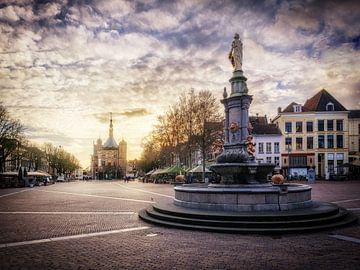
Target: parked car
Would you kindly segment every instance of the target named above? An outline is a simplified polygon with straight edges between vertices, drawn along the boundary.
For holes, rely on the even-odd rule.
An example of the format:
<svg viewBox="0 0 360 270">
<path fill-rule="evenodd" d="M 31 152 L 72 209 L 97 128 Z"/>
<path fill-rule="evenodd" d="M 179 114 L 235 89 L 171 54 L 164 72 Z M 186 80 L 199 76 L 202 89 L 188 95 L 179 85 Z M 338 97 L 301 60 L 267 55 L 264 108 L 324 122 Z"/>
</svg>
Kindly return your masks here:
<svg viewBox="0 0 360 270">
<path fill-rule="evenodd" d="M 63 176 L 58 176 L 56 181 L 59 182 L 65 182 L 65 177 Z"/>
</svg>

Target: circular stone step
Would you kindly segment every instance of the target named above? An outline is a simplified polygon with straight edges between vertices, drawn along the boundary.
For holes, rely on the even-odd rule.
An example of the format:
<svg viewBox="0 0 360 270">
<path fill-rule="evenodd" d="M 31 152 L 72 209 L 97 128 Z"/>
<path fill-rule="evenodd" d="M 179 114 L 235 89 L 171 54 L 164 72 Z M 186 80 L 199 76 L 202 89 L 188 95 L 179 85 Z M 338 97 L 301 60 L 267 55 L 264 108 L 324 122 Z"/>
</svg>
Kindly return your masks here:
<svg viewBox="0 0 360 270">
<path fill-rule="evenodd" d="M 171 204 L 157 204 L 144 209 L 139 212 L 139 217 L 144 220 L 151 223 L 164 226 L 186 229 L 210 231 L 230 233 L 257 233 L 261 234 L 307 232 L 334 228 L 350 224 L 357 221 L 357 217 L 345 209 L 329 203 L 315 202 L 312 207 L 305 209 L 299 209 L 277 212 L 225 212 L 221 211 L 217 212 L 198 209 L 188 209 Z"/>
</svg>

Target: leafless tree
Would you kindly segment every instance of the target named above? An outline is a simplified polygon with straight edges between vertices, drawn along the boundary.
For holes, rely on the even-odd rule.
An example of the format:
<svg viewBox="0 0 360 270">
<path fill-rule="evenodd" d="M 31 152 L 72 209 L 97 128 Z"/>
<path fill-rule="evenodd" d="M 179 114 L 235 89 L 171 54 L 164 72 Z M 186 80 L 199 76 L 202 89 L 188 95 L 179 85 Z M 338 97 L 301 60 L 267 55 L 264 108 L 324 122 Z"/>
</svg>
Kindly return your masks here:
<svg viewBox="0 0 360 270">
<path fill-rule="evenodd" d="M 0 171 L 3 171 L 5 162 L 9 157 L 14 156 L 16 151 L 18 150 L 22 140 L 24 139 L 24 133 L 23 135 L 24 128 L 22 124 L 17 120 L 12 119 L 4 106 L 0 104 Z"/>
</svg>

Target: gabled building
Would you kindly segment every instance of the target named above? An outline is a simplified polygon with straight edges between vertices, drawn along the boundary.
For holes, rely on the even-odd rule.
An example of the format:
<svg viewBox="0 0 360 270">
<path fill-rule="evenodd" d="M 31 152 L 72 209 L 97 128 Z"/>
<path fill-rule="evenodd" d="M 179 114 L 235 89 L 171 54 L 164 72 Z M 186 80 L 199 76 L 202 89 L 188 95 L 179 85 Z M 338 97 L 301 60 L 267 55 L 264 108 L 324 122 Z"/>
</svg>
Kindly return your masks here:
<svg viewBox="0 0 360 270">
<path fill-rule="evenodd" d="M 308 168 L 315 168 L 317 177 L 329 179 L 331 175 L 344 173 L 344 168 L 343 164 L 348 162 L 348 136 L 349 132 L 348 117 L 349 113 L 343 105 L 338 101 L 327 90 L 323 89 L 306 101 L 304 105 L 294 102 L 288 105 L 284 110 L 278 109 L 278 115 L 271 121 L 280 128 L 282 135 L 281 154 L 282 166 L 286 175 L 295 176 L 306 176 Z"/>
<path fill-rule="evenodd" d="M 280 149 L 281 139 L 282 137 L 281 130 L 274 124 L 269 123 L 266 116 L 257 116 L 250 116 L 249 119 L 251 126 L 251 132 L 254 140 L 255 146 L 255 158 L 257 162 L 264 163 L 272 163 L 276 164 L 275 170 L 279 170 L 281 168 Z"/>
<path fill-rule="evenodd" d="M 114 138 L 113 133 L 113 129 L 112 116 L 110 116 L 109 135 L 107 139 L 103 145 L 100 137 L 94 145 L 93 143 L 93 154 L 91 157 L 91 172 L 93 179 L 109 179 L 120 178 L 126 174 L 127 160 L 127 144 L 123 139 L 117 144 Z"/>
</svg>

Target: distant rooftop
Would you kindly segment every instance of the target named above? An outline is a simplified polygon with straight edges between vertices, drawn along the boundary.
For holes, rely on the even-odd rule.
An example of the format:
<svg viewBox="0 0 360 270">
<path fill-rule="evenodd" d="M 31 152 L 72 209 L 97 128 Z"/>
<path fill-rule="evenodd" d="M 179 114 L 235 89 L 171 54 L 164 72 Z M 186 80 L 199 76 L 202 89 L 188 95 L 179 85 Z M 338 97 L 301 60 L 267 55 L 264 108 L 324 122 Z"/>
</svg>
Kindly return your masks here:
<svg viewBox="0 0 360 270">
<path fill-rule="evenodd" d="M 328 111 L 330 110 L 327 108 L 328 104 L 332 104 L 334 108 L 329 111 L 348 111 L 347 110 L 336 98 L 334 98 L 327 90 L 323 89 L 306 101 L 304 105 L 302 107 L 302 111 L 304 112 L 321 111 Z M 292 101 L 282 112 L 294 112 L 294 106 L 297 105 L 301 105 Z"/>
<path fill-rule="evenodd" d="M 349 117 L 350 118 L 360 118 L 360 110 L 350 110 Z"/>
</svg>

